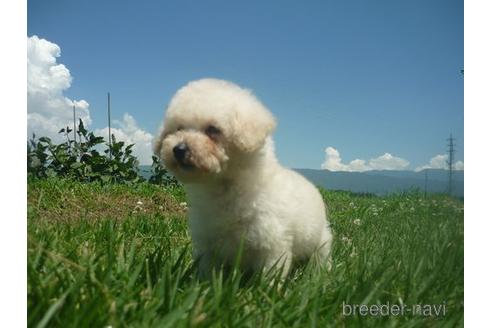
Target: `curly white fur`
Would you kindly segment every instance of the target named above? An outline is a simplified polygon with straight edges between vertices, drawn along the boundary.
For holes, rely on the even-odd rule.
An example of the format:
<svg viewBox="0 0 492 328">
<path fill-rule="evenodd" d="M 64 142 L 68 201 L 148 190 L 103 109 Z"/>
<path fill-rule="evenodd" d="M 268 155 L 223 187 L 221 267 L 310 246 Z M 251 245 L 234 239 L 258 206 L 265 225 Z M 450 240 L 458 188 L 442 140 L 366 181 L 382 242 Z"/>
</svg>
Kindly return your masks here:
<svg viewBox="0 0 492 328">
<path fill-rule="evenodd" d="M 199 272 L 207 277 L 213 269 L 221 265 L 231 265 L 239 248 L 243 248 L 241 266 L 246 270 L 257 270 L 274 266 L 283 268 L 284 276 L 290 270 L 292 262 L 307 259 L 315 254 L 328 265 L 332 238 L 327 221 L 324 203 L 317 189 L 301 175 L 280 165 L 275 156 L 273 142 L 270 136 L 276 125 L 274 117 L 252 93 L 230 82 L 213 79 L 203 79 L 190 83 L 178 91 L 169 104 L 162 129 L 154 144 L 154 151 L 185 186 L 190 206 L 189 225 L 192 239 L 194 256 L 199 262 Z M 180 156 L 176 156 L 176 148 L 179 144 L 187 149 Z"/>
</svg>

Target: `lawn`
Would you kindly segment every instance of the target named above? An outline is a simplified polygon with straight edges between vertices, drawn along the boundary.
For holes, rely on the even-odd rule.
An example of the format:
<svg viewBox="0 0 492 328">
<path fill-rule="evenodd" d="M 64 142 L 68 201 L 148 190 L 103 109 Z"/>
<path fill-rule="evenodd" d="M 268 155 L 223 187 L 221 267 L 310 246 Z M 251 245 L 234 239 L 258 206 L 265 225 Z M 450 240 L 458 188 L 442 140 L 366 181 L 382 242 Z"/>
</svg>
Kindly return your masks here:
<svg viewBox="0 0 492 328">
<path fill-rule="evenodd" d="M 181 188 L 167 189 L 145 183 L 131 186 L 88 184 L 53 178 L 28 181 L 28 296 L 28 325 L 34 327 L 220 327 L 318 327 L 341 326 L 454 327 L 464 325 L 464 245 L 463 202 L 443 195 L 425 195 L 417 192 L 380 197 L 322 190 L 335 238 L 333 246 L 333 268 L 329 271 L 323 270 L 311 263 L 296 269 L 284 282 L 258 275 L 245 282 L 237 272 L 225 277 L 218 273 L 212 281 L 199 281 L 191 257 L 190 237 L 187 229 L 185 195 Z M 400 313 L 386 313 L 376 304 L 400 309 Z M 363 309 L 372 305 L 380 311 L 372 314 Z"/>
</svg>

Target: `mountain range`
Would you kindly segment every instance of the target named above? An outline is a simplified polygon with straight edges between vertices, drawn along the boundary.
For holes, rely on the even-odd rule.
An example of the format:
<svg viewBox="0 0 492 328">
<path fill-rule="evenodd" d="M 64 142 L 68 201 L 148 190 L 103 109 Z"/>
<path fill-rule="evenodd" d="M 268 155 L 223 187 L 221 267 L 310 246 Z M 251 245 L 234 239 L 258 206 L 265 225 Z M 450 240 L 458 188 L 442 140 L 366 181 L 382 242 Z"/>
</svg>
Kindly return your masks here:
<svg viewBox="0 0 492 328">
<path fill-rule="evenodd" d="M 307 169 L 294 169 L 304 176 L 314 184 L 329 190 L 345 190 L 360 193 L 371 193 L 379 195 L 383 195 L 388 193 L 399 192 L 417 189 L 431 193 L 444 193 L 448 191 L 449 185 L 449 171 L 440 169 L 429 169 L 418 172 L 412 171 L 403 171 L 389 170 L 358 172 L 338 172 L 325 170 Z M 453 179 L 452 192 L 453 196 L 460 197 L 464 197 L 464 171 L 453 171 Z"/>
<path fill-rule="evenodd" d="M 344 172 L 314 169 L 293 169 L 304 176 L 314 184 L 328 190 L 342 190 L 360 193 L 370 193 L 378 195 L 384 195 L 390 193 L 399 192 L 418 189 L 430 193 L 444 193 L 448 191 L 448 177 L 449 171 L 440 169 L 429 169 L 417 172 L 413 171 L 383 170 L 378 170 L 362 172 Z M 452 195 L 458 197 L 464 197 L 464 171 L 453 171 L 453 178 Z M 150 166 L 140 166 L 140 174 L 147 179 L 150 177 Z"/>
</svg>

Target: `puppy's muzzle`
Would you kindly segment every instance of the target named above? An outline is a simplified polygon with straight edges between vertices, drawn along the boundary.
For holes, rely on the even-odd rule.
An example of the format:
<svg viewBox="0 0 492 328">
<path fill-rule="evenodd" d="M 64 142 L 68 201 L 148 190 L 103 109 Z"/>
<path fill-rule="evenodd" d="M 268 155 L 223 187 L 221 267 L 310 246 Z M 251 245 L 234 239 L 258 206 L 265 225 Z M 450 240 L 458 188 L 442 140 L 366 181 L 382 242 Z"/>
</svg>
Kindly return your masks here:
<svg viewBox="0 0 492 328">
<path fill-rule="evenodd" d="M 189 150 L 188 146 L 184 143 L 180 143 L 173 147 L 173 150 L 174 156 L 178 163 L 182 165 L 182 166 L 186 166 L 190 165 L 186 162 L 186 160 L 189 155 Z"/>
</svg>

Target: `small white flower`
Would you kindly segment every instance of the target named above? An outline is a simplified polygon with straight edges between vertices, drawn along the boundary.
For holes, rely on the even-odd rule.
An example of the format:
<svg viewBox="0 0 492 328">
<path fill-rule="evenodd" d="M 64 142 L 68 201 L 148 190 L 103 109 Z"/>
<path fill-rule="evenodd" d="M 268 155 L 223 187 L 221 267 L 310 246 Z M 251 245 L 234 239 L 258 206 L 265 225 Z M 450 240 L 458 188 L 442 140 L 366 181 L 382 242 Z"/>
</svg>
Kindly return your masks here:
<svg viewBox="0 0 492 328">
<path fill-rule="evenodd" d="M 163 210 L 164 208 L 161 204 L 159 207 L 159 210 Z"/>
<path fill-rule="evenodd" d="M 353 222 L 354 224 L 360 226 L 361 224 L 361 220 L 359 219 L 355 219 Z"/>
<path fill-rule="evenodd" d="M 185 202 L 181 202 L 179 205 L 184 208 L 188 207 L 187 206 L 187 203 Z"/>
<path fill-rule="evenodd" d="M 353 241 L 349 238 L 345 236 L 342 236 L 341 240 L 346 243 L 350 245 L 352 242 Z"/>
<path fill-rule="evenodd" d="M 143 202 L 139 200 L 138 202 L 137 200 L 137 205 L 141 205 L 139 206 L 143 205 Z"/>
</svg>

